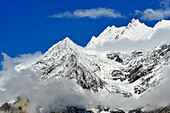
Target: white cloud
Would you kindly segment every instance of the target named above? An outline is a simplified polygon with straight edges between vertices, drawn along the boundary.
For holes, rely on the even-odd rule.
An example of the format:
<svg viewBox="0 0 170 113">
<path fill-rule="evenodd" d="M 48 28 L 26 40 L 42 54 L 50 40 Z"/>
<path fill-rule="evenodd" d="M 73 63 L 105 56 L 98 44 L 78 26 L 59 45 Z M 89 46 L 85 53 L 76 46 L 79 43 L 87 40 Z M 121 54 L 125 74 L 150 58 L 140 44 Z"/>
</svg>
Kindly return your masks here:
<svg viewBox="0 0 170 113">
<path fill-rule="evenodd" d="M 170 0 L 162 0 L 160 3 L 160 9 L 154 9 L 156 10 L 149 8 L 143 11 L 135 10 L 135 15 L 141 16 L 139 17 L 143 20 L 149 21 L 156 20 L 166 19 L 170 17 Z"/>
<path fill-rule="evenodd" d="M 6 54 L 2 52 L 3 58 L 4 56 L 4 61 L 2 61 L 2 66 L 4 67 L 2 67 L 4 70 L 10 67 L 11 68 L 18 64 L 25 63 L 23 64 L 31 63 L 38 60 L 42 55 L 42 53 L 41 52 L 37 52 L 33 54 L 27 53 L 29 54 L 22 54 L 17 57 L 13 58 L 10 57 Z"/>
<path fill-rule="evenodd" d="M 4 87 L 7 90 L 3 91 L 0 90 L 0 95 L 4 98 L 0 98 L 0 106 L 4 103 L 15 99 L 19 94 L 24 93 L 29 99 L 29 103 L 27 111 L 29 113 L 35 113 L 37 112 L 37 108 L 41 107 L 40 106 L 44 108 L 44 109 L 43 113 L 54 111 L 56 109 L 61 107 L 70 105 L 84 108 L 89 109 L 101 104 L 109 107 L 116 108 L 127 108 L 131 109 L 150 104 L 150 105 L 154 106 L 159 105 L 158 108 L 160 106 L 169 104 L 170 98 L 169 99 L 170 92 L 169 88 L 168 90 L 169 83 L 163 85 L 152 92 L 152 90 L 149 92 L 143 95 L 143 97 L 138 100 L 134 98 L 127 98 L 122 96 L 105 93 L 103 96 L 103 92 L 99 93 L 93 93 L 90 91 L 86 90 L 82 90 L 80 86 L 75 81 L 64 79 L 65 78 L 52 79 L 48 81 L 48 84 L 40 85 L 39 82 L 40 84 L 41 73 L 36 73 L 28 69 L 24 70 L 20 72 L 15 71 L 13 67 L 15 67 L 16 63 L 26 63 L 36 59 L 40 57 L 42 53 L 36 53 L 32 55 L 31 54 L 21 55 L 19 57 L 13 58 L 10 57 L 5 54 L 4 55 L 3 67 L 5 67 L 0 72 L 0 80 L 2 80 L 1 78 L 5 77 L 10 76 L 10 79 L 7 80 L 4 85 L 0 87 Z M 168 78 L 164 79 L 170 81 L 170 79 L 169 75 L 170 71 L 169 67 L 166 67 L 163 72 L 163 74 Z M 160 92 L 164 92 L 162 93 L 160 95 Z"/>
<path fill-rule="evenodd" d="M 146 9 L 143 13 L 142 11 L 142 15 L 141 19 L 150 21 L 153 20 L 158 20 L 165 19 L 170 17 L 170 8 L 166 8 L 168 9 L 159 9 L 155 10 L 151 9 Z"/>
<path fill-rule="evenodd" d="M 135 15 L 139 15 L 141 12 L 142 11 L 136 10 L 135 11 Z"/>
<path fill-rule="evenodd" d="M 160 3 L 161 8 L 162 7 L 166 7 L 165 8 L 169 7 L 170 3 L 170 0 L 162 0 Z"/>
<path fill-rule="evenodd" d="M 66 12 L 52 15 L 48 16 L 51 18 L 73 18 L 73 14 L 67 11 Z"/>
<path fill-rule="evenodd" d="M 13 100 L 24 90 L 28 90 L 29 88 L 33 87 L 36 82 L 35 81 L 37 80 L 37 76 L 35 76 L 35 74 L 29 70 L 26 70 L 21 73 L 19 73 L 13 68 L 17 65 L 21 63 L 31 63 L 35 61 L 41 57 L 42 56 L 41 52 L 37 52 L 33 54 L 24 54 L 17 56 L 19 57 L 12 58 L 7 55 L 8 54 L 2 53 L 2 54 L 4 57 L 4 61 L 2 61 L 2 70 L 0 70 L 0 95 L 4 98 L 0 98 L 0 106 L 5 102 L 7 102 Z"/>
<path fill-rule="evenodd" d="M 48 16 L 51 18 L 84 18 L 86 17 L 94 19 L 103 17 L 112 18 L 121 18 L 125 17 L 120 14 L 120 13 L 113 9 L 105 8 L 96 8 L 94 9 L 80 9 L 76 10 L 73 12 L 69 12 L 67 11 L 63 13 L 55 14 Z"/>
</svg>

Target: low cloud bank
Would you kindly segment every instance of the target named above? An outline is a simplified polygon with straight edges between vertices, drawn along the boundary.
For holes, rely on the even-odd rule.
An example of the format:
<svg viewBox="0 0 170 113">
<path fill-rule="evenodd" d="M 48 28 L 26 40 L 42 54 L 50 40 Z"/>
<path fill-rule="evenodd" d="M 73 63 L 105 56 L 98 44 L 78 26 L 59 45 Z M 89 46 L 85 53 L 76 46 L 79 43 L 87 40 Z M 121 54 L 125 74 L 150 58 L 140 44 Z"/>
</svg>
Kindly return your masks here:
<svg viewBox="0 0 170 113">
<path fill-rule="evenodd" d="M 38 107 L 39 108 L 44 108 L 43 112 L 48 112 L 64 106 L 77 106 L 83 108 L 89 109 L 101 104 L 102 105 L 108 106 L 112 108 L 126 108 L 130 109 L 137 108 L 143 106 L 149 106 L 148 109 L 153 109 L 168 105 L 170 102 L 170 97 L 169 99 L 170 91 L 169 87 L 170 85 L 170 75 L 169 77 L 170 71 L 170 66 L 164 67 L 162 72 L 164 77 L 163 83 L 161 86 L 151 90 L 143 95 L 140 99 L 128 98 L 121 96 L 117 95 L 113 95 L 100 92 L 98 93 L 92 93 L 92 92 L 88 90 L 84 90 L 73 80 L 68 80 L 64 78 L 60 78 L 54 79 L 49 80 L 47 84 L 40 84 L 41 73 L 36 72 L 38 73 L 33 72 L 28 69 L 26 69 L 20 72 L 15 71 L 14 66 L 19 63 L 15 61 L 29 61 L 29 59 L 33 60 L 38 58 L 42 55 L 40 54 L 38 55 L 34 54 L 33 55 L 29 55 L 29 57 L 23 57 L 11 58 L 6 55 L 4 60 L 2 64 L 3 64 L 3 70 L 0 71 L 0 78 L 1 82 L 0 89 L 1 87 L 0 94 L 0 105 L 1 105 L 6 102 L 8 102 L 15 99 L 19 94 L 23 93 L 29 98 L 30 102 L 27 111 L 30 113 L 37 112 Z M 9 79 L 4 79 L 7 77 Z M 5 80 L 5 82 L 2 81 Z"/>
<path fill-rule="evenodd" d="M 166 28 L 159 28 L 161 29 L 157 29 L 153 34 L 150 39 L 136 40 L 138 41 L 125 38 L 117 40 L 111 41 L 106 41 L 100 44 L 96 45 L 95 46 L 95 50 L 100 52 L 101 50 L 101 52 L 106 51 L 115 51 L 127 53 L 127 52 L 131 52 L 135 50 L 150 50 L 154 48 L 163 44 L 169 44 L 170 42 L 170 40 L 169 35 L 170 37 L 169 27 L 168 29 Z"/>
</svg>

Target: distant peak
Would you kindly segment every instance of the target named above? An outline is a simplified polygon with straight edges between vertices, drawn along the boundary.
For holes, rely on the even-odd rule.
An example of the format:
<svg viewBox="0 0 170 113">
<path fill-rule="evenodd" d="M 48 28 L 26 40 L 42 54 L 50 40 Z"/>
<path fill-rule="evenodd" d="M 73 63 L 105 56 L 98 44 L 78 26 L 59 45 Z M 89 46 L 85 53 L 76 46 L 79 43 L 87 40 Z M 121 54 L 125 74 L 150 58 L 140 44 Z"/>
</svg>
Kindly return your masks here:
<svg viewBox="0 0 170 113">
<path fill-rule="evenodd" d="M 112 28 L 109 26 L 105 29 L 108 30 Z"/>
<path fill-rule="evenodd" d="M 131 23 L 138 22 L 139 22 L 139 19 L 134 19 L 134 17 L 131 21 Z"/>
<path fill-rule="evenodd" d="M 129 28 L 139 26 L 139 25 L 145 27 L 149 27 L 147 26 L 143 23 L 140 22 L 139 19 L 135 19 L 133 18 L 129 24 L 128 23 L 127 28 Z"/>
<path fill-rule="evenodd" d="M 116 28 L 113 24 L 111 28 L 114 29 Z"/>
<path fill-rule="evenodd" d="M 136 24 L 140 24 L 140 21 L 138 19 L 134 19 L 134 17 L 128 25 Z"/>
<path fill-rule="evenodd" d="M 70 45 L 71 43 L 71 46 L 74 42 L 68 37 L 67 37 L 61 41 L 59 42 L 62 43 L 66 43 Z"/>
<path fill-rule="evenodd" d="M 165 20 L 163 19 L 157 23 L 154 27 L 154 29 L 163 28 L 170 27 L 170 21 L 169 20 Z"/>
<path fill-rule="evenodd" d="M 132 22 L 136 21 L 135 20 L 134 17 L 131 21 Z"/>
<path fill-rule="evenodd" d="M 67 37 L 62 41 L 70 41 L 72 40 L 68 37 Z"/>
</svg>

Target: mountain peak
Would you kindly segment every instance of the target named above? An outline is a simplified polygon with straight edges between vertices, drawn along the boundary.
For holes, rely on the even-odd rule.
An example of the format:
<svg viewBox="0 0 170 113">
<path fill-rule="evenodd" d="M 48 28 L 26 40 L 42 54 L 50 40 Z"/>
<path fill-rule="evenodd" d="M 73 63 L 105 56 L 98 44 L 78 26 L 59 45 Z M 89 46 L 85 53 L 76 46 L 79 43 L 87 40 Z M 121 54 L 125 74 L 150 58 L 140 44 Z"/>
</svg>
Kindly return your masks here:
<svg viewBox="0 0 170 113">
<path fill-rule="evenodd" d="M 46 55 L 50 53 L 54 53 L 55 50 L 61 49 L 66 50 L 71 48 L 74 49 L 75 49 L 79 46 L 72 41 L 72 40 L 67 37 L 65 39 L 53 45 L 45 54 Z"/>
<path fill-rule="evenodd" d="M 86 46 L 89 47 L 96 47 L 102 45 L 102 43 L 109 41 L 113 41 L 117 39 L 123 39 L 125 38 L 131 40 L 136 40 L 134 41 L 138 40 L 149 39 L 152 34 L 152 29 L 153 28 L 149 27 L 143 23 L 140 22 L 139 19 L 135 19 L 133 18 L 129 24 L 125 27 L 124 26 L 122 27 L 117 27 L 117 28 L 113 25 L 112 27 L 108 26 L 97 38 L 92 38 L 88 45 Z"/>
<path fill-rule="evenodd" d="M 163 28 L 165 28 L 170 27 L 170 21 L 168 20 L 164 20 L 164 19 L 160 21 L 154 26 L 154 29 Z"/>
<path fill-rule="evenodd" d="M 68 37 L 67 37 L 62 41 L 67 42 L 72 42 L 72 40 Z"/>
<path fill-rule="evenodd" d="M 134 17 L 129 24 L 126 26 L 129 27 L 136 26 L 141 24 L 139 20 L 138 19 L 134 19 Z"/>
<path fill-rule="evenodd" d="M 67 37 L 58 43 L 56 45 L 62 48 L 63 47 L 64 47 L 63 50 L 66 46 L 66 48 L 77 48 L 79 46 L 77 44 L 72 41 L 69 37 Z"/>
<path fill-rule="evenodd" d="M 134 19 L 134 18 L 130 21 L 133 22 L 139 22 L 139 19 Z"/>
</svg>

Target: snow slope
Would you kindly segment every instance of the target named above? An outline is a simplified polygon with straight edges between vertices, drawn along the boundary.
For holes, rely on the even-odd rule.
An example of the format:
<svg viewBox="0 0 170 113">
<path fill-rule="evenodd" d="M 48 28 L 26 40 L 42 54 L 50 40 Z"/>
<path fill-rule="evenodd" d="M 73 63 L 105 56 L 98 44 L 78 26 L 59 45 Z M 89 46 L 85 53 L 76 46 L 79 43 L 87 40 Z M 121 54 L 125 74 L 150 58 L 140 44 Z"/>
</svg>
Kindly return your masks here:
<svg viewBox="0 0 170 113">
<path fill-rule="evenodd" d="M 105 47 L 101 45 L 109 40 L 113 40 L 114 45 L 114 41 L 127 39 L 129 40 L 133 40 L 134 43 L 138 41 L 145 40 L 151 40 L 155 38 L 154 35 L 158 30 L 163 28 L 169 29 L 170 26 L 167 25 L 169 21 L 164 20 L 156 24 L 154 28 L 148 27 L 144 24 L 139 22 L 139 20 L 132 19 L 132 20 L 127 27 L 123 27 L 117 28 L 114 26 L 106 28 L 97 38 L 93 37 L 89 43 L 86 48 L 81 47 L 72 42 L 68 37 L 58 43 L 54 45 L 44 54 L 42 58 L 31 65 L 27 67 L 34 71 L 40 71 L 43 73 L 41 79 L 41 83 L 45 83 L 50 79 L 58 77 L 62 77 L 67 78 L 72 80 L 76 80 L 77 84 L 79 84 L 82 88 L 92 90 L 93 92 L 104 91 L 108 92 L 112 94 L 120 94 L 126 97 L 134 96 L 135 98 L 139 98 L 144 92 L 156 86 L 160 85 L 163 78 L 161 74 L 161 67 L 165 65 L 169 65 L 169 55 L 170 47 L 169 43 L 161 43 L 157 45 L 157 48 L 152 47 L 150 50 L 139 50 L 134 47 L 132 52 L 127 52 L 125 53 L 121 51 L 114 51 L 114 48 L 110 48 L 109 51 L 103 51 L 97 48 L 99 46 L 100 48 Z M 20 69 L 16 67 L 17 70 L 21 70 L 26 68 L 23 64 L 23 66 L 19 65 Z M 118 46 L 123 46 L 122 44 Z"/>
<path fill-rule="evenodd" d="M 156 34 L 161 30 L 169 30 L 170 28 L 170 24 L 169 20 L 163 20 L 159 22 L 152 28 L 147 26 L 143 23 L 139 23 L 141 22 L 138 20 L 132 19 L 130 23 L 125 27 L 120 27 L 116 28 L 115 26 L 109 27 L 109 26 L 97 37 L 93 36 L 91 40 L 87 45 L 86 48 L 92 49 L 97 48 L 106 48 L 105 46 L 109 44 L 114 44 L 119 47 L 119 45 L 124 44 L 126 41 L 126 44 L 129 43 L 129 46 L 132 42 L 134 44 L 139 42 L 140 44 L 141 42 L 145 43 L 149 40 L 152 40 L 156 37 L 154 36 L 155 34 L 158 36 L 166 37 L 166 40 L 167 41 L 169 42 L 169 40 L 167 37 L 170 34 L 164 33 L 168 35 L 166 36 L 161 36 L 164 34 L 158 33 L 160 34 Z M 153 48 L 158 45 L 158 42 L 156 46 L 155 44 L 152 48 Z M 160 38 L 156 40 L 161 40 L 161 38 Z M 135 49 L 135 48 L 136 47 L 132 48 Z M 110 46 L 109 47 L 110 49 Z M 113 47 L 114 49 L 114 46 Z M 150 48 L 151 50 L 151 47 Z"/>
<path fill-rule="evenodd" d="M 40 72 L 40 81 L 36 81 L 37 88 L 42 87 L 45 85 L 48 85 L 49 81 L 59 80 L 59 78 L 65 78 L 76 83 L 80 88 L 75 87 L 74 91 L 88 90 L 93 93 L 99 93 L 99 95 L 105 96 L 109 94 L 114 96 L 119 95 L 126 97 L 126 98 L 131 97 L 137 99 L 141 98 L 144 94 L 153 89 L 160 86 L 164 78 L 162 72 L 162 68 L 170 65 L 170 24 L 170 20 L 163 20 L 157 23 L 153 28 L 149 27 L 144 24 L 139 22 L 139 20 L 132 19 L 132 21 L 125 27 L 121 27 L 117 28 L 114 26 L 106 28 L 97 38 L 93 36 L 91 40 L 85 48 L 79 46 L 72 41 L 67 37 L 63 40 L 52 46 L 44 55 L 40 57 L 35 61 L 28 63 L 23 63 L 15 66 L 16 73 L 21 73 L 25 71 L 23 70 L 28 70 L 34 73 Z M 0 87 L 0 89 L 3 89 L 3 83 Z"/>
</svg>

